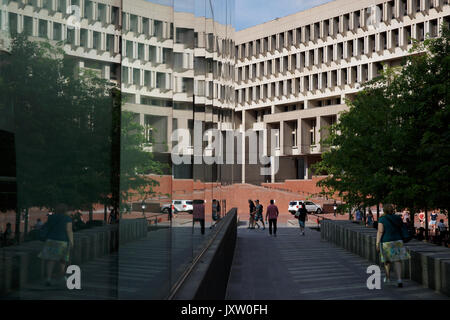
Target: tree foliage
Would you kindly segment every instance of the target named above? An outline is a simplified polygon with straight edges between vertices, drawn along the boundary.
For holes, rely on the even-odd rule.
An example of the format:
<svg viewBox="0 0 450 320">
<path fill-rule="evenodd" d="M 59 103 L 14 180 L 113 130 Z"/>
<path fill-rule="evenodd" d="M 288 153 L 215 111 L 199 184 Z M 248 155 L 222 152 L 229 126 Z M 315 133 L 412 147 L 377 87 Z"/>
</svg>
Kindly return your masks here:
<svg viewBox="0 0 450 320">
<path fill-rule="evenodd" d="M 46 41 L 29 41 L 25 35 L 18 34 L 13 37 L 9 53 L 3 53 L 0 68 L 0 114 L 7 115 L 14 124 L 18 201 L 18 208 L 26 208 L 34 206 L 52 208 L 59 203 L 64 203 L 74 209 L 90 209 L 94 203 L 117 204 L 112 198 L 119 186 L 114 177 L 120 178 L 121 187 L 138 189 L 156 185 L 155 181 L 142 179 L 139 175 L 147 170 L 157 173 L 161 164 L 153 161 L 150 153 L 144 152 L 142 142 L 143 128 L 131 121 L 131 114 L 123 113 L 122 126 L 120 128 L 120 116 L 114 116 L 114 105 L 121 107 L 120 92 L 113 83 L 101 78 L 94 72 L 87 69 L 80 70 L 76 60 L 64 54 L 60 46 L 53 45 Z M 121 167 L 114 166 L 114 159 L 122 156 L 126 164 Z M 122 138 L 119 155 L 114 150 L 115 140 Z"/>
<path fill-rule="evenodd" d="M 448 209 L 450 205 L 449 196 L 450 119 L 449 96 L 450 34 L 448 26 L 442 26 L 442 36 L 435 38 L 428 38 L 423 43 L 415 42 L 413 48 L 401 67 L 386 68 L 379 77 L 367 83 L 352 101 L 348 101 L 349 111 L 342 114 L 338 123 L 331 127 L 329 137 L 323 143 L 330 145 L 330 151 L 323 154 L 321 161 L 314 168 L 330 175 L 319 183 L 325 193 L 337 193 L 352 205 L 372 205 L 380 203 L 392 203 L 402 208 L 413 208 L 417 209 L 434 208 Z"/>
</svg>

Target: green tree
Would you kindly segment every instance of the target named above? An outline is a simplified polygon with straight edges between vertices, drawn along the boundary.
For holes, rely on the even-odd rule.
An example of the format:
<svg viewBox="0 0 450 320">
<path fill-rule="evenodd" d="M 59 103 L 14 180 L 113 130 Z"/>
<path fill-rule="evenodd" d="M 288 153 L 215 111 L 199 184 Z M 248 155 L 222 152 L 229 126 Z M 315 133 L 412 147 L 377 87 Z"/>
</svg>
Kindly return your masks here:
<svg viewBox="0 0 450 320">
<path fill-rule="evenodd" d="M 130 210 L 128 203 L 131 199 L 138 198 L 142 201 L 146 200 L 150 196 L 156 193 L 154 188 L 159 186 L 159 182 L 147 175 L 151 174 L 162 175 L 164 171 L 168 166 L 155 159 L 154 154 L 143 148 L 152 146 L 152 141 L 147 141 L 144 132 L 144 127 L 140 125 L 136 118 L 138 115 L 128 111 L 122 111 L 121 124 L 121 154 L 120 165 L 121 169 L 120 180 L 120 189 L 121 211 L 126 211 Z"/>
<path fill-rule="evenodd" d="M 0 66 L 0 114 L 7 115 L 14 124 L 13 129 L 15 135 L 18 200 L 17 212 L 34 206 L 52 208 L 59 203 L 64 203 L 73 209 L 92 210 L 92 204 L 102 203 L 119 207 L 119 187 L 124 187 L 151 193 L 156 182 L 140 175 L 147 172 L 158 173 L 161 164 L 152 160 L 152 154 L 143 150 L 143 128 L 132 121 L 132 116 L 127 112 L 121 115 L 121 94 L 114 84 L 100 78 L 93 72 L 86 69 L 79 70 L 76 60 L 65 54 L 59 45 L 55 46 L 45 41 L 29 41 L 25 35 L 19 34 L 12 37 L 11 46 L 8 53 L 3 54 Z M 118 166 L 123 155 L 123 167 Z M 124 126 L 120 129 L 120 117 Z"/>
<path fill-rule="evenodd" d="M 315 166 L 315 170 L 328 173 L 329 177 L 319 182 L 325 193 L 337 193 L 351 205 L 370 205 L 390 202 L 401 208 L 419 209 L 434 208 L 449 209 L 449 145 L 450 141 L 449 120 L 449 55 L 450 49 L 449 42 L 450 34 L 447 26 L 443 26 L 441 37 L 426 40 L 422 43 L 416 43 L 409 57 L 405 59 L 403 66 L 398 68 L 387 68 L 379 77 L 368 83 L 364 87 L 349 104 L 349 111 L 341 115 L 339 123 L 331 127 L 329 136 L 323 143 L 331 145 L 330 151 L 323 154 L 322 161 Z"/>
</svg>

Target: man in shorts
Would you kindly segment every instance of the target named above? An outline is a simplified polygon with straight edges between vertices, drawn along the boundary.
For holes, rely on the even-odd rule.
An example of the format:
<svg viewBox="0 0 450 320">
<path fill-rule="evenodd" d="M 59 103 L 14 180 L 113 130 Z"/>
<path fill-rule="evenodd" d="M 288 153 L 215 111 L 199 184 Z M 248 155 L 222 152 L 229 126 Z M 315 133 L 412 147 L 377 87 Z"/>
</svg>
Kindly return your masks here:
<svg viewBox="0 0 450 320">
<path fill-rule="evenodd" d="M 265 225 L 263 217 L 263 206 L 264 205 L 260 204 L 259 200 L 256 200 L 256 205 L 255 223 L 258 227 L 259 229 L 260 227 L 258 221 L 261 221 L 263 226 L 263 230 L 265 230 Z"/>
<path fill-rule="evenodd" d="M 430 216 L 431 220 L 430 219 L 429 225 L 433 232 L 435 232 L 437 224 L 438 213 L 435 211 L 433 211 Z"/>
</svg>

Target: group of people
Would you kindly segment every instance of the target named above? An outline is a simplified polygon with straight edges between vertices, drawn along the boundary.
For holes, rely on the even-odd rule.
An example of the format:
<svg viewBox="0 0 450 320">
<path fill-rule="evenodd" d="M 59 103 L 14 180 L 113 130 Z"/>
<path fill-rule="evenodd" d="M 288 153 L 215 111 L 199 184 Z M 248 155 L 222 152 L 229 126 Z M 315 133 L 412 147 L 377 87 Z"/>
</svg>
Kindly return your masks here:
<svg viewBox="0 0 450 320">
<path fill-rule="evenodd" d="M 254 202 L 250 199 L 248 200 L 249 206 L 249 220 L 248 229 L 255 229 L 255 225 L 256 226 L 265 230 L 265 222 L 267 222 L 269 226 L 269 235 L 273 234 L 276 238 L 277 228 L 277 220 L 279 215 L 279 211 L 277 206 L 275 205 L 274 200 L 270 200 L 270 203 L 267 208 L 266 213 L 265 220 L 263 214 L 263 206 L 258 199 Z M 304 203 L 302 203 L 295 215 L 299 222 L 300 231 L 302 235 L 305 235 L 305 226 L 307 215 L 307 211 L 306 207 Z M 261 226 L 260 227 L 259 222 L 261 222 Z"/>
<path fill-rule="evenodd" d="M 265 230 L 265 222 L 267 222 L 269 226 L 269 235 L 273 234 L 276 238 L 277 226 L 277 221 L 279 214 L 278 207 L 274 204 L 274 200 L 270 200 L 270 204 L 268 206 L 266 210 L 266 215 L 264 220 L 263 213 L 263 206 L 258 199 L 254 202 L 250 199 L 248 200 L 249 206 L 249 213 L 250 213 L 248 229 L 255 229 L 255 226 L 257 226 L 259 230 L 260 226 L 258 222 L 262 223 L 263 230 Z"/>
<path fill-rule="evenodd" d="M 371 227 L 374 226 L 374 222 L 375 222 L 373 213 L 369 207 L 366 217 L 364 211 L 360 208 L 358 207 L 355 212 L 355 219 L 360 222 L 364 220 L 367 226 Z"/>
</svg>

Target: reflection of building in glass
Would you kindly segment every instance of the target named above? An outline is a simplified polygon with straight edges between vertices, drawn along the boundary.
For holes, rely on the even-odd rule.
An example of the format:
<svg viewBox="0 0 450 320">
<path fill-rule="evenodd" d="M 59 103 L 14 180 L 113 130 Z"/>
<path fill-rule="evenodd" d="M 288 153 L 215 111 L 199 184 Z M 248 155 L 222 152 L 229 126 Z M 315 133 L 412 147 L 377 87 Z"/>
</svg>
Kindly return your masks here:
<svg viewBox="0 0 450 320">
<path fill-rule="evenodd" d="M 65 41 L 64 51 L 78 60 L 79 66 L 91 70 L 112 81 L 118 82 L 120 76 L 125 110 L 135 112 L 137 121 L 146 128 L 147 150 L 157 153 L 169 163 L 173 142 L 170 136 L 175 129 L 189 129 L 191 136 L 184 154 L 192 154 L 194 122 L 198 120 L 204 130 L 216 127 L 224 137 L 227 130 L 256 130 L 259 136 L 265 136 L 265 148 L 270 148 L 268 129 L 276 130 L 274 147 L 265 153 L 280 155 L 281 170 L 269 177 L 260 175 L 261 164 L 245 164 L 234 167 L 221 166 L 221 173 L 205 173 L 213 167 L 181 165 L 173 170 L 174 177 L 229 182 L 282 182 L 287 179 L 310 179 L 312 174 L 309 169 L 327 147 L 319 144 L 327 134 L 327 128 L 338 120 L 340 111 L 346 110 L 345 99 L 349 99 L 360 90 L 362 84 L 375 78 L 382 70 L 384 65 L 397 66 L 411 47 L 413 37 L 419 40 L 439 35 L 439 26 L 450 16 L 449 1 L 435 0 L 419 1 L 393 0 L 359 1 L 339 0 L 234 33 L 232 22 L 234 12 L 233 1 L 213 1 L 195 2 L 195 8 L 177 11 L 173 8 L 189 6 L 180 0 L 169 6 L 141 0 L 128 0 L 123 2 L 110 0 L 100 2 L 84 0 L 32 1 L 5 1 L 1 15 L 2 32 L 24 32 L 33 38 L 45 38 L 55 41 Z M 79 8 L 80 23 L 65 12 L 71 5 Z M 249 146 L 245 141 L 244 154 L 249 152 Z M 248 154 L 241 156 L 247 161 Z"/>
</svg>

